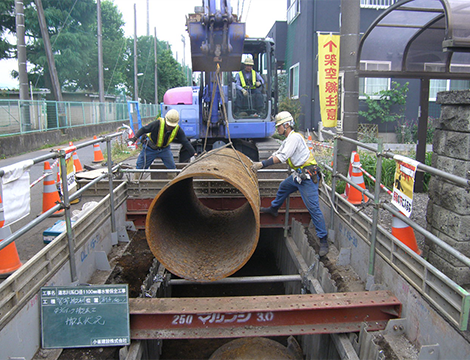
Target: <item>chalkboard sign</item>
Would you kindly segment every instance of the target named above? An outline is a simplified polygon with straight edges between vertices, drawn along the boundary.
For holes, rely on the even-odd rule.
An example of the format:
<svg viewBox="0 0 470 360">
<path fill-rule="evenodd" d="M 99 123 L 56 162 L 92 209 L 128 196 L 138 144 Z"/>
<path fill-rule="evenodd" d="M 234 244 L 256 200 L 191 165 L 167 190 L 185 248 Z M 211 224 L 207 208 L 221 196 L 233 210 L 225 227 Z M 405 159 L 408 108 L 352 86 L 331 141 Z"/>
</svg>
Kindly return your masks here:
<svg viewBox="0 0 470 360">
<path fill-rule="evenodd" d="M 93 285 L 87 286 L 41 287 L 41 314 L 42 348 L 51 348 L 90 347 L 121 346 L 130 345 L 129 305 L 128 300 L 128 285 Z"/>
</svg>

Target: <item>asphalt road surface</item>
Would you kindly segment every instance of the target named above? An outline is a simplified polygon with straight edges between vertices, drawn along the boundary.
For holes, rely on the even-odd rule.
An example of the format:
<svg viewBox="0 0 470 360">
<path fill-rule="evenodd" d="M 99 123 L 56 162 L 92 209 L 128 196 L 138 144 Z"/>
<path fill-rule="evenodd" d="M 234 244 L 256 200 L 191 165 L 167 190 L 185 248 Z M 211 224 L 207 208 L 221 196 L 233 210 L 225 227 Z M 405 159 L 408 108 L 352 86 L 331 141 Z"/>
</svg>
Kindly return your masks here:
<svg viewBox="0 0 470 360">
<path fill-rule="evenodd" d="M 15 241 L 20 259 L 23 263 L 31 258 L 46 245 L 43 240 L 43 232 L 64 217 L 50 217 Z M 32 221 L 42 213 L 43 195 L 43 181 L 41 181 L 31 188 L 31 210 L 29 215 L 10 226 L 11 231 L 14 232 L 20 229 Z M 0 160 L 0 168 L 16 163 L 46 155 L 51 152 L 51 149 L 44 149 Z M 100 164 L 93 163 L 94 157 L 94 152 L 93 145 L 76 151 L 82 165 L 96 166 Z M 30 182 L 32 183 L 44 174 L 44 161 L 32 166 L 30 170 Z M 99 201 L 99 199 L 93 198 L 83 198 L 79 203 L 72 205 L 72 210 L 81 210 L 82 206 L 88 201 Z M 52 169 L 54 180 L 57 181 L 58 162 Z M 105 141 L 99 145 L 104 156 L 106 153 L 106 144 Z M 93 139 L 84 139 L 75 143 L 77 145 Z M 49 161 L 51 166 L 55 161 L 55 159 Z M 62 147 L 55 147 L 56 149 Z"/>
</svg>

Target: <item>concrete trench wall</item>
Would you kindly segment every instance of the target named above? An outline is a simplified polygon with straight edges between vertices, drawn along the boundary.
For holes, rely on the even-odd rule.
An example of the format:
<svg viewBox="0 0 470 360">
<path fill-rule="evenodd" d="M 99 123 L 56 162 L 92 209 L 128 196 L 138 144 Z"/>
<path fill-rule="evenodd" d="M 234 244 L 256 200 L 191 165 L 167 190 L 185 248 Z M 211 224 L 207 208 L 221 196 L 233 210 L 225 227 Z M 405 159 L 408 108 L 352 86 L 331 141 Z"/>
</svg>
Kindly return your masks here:
<svg viewBox="0 0 470 360">
<path fill-rule="evenodd" d="M 423 355 L 419 358 L 446 359 L 465 359 L 470 358 L 470 341 L 466 333 L 458 330 L 457 324 L 451 324 L 444 315 L 445 310 L 450 312 L 450 308 L 440 299 L 429 295 L 426 299 L 425 294 L 433 293 L 428 289 L 441 284 L 437 281 L 421 289 L 415 284 L 426 283 L 438 270 L 422 267 L 427 262 L 423 259 L 416 260 L 412 251 L 404 251 L 402 246 L 398 240 L 392 238 L 389 230 L 379 227 L 378 231 L 374 269 L 374 284 L 372 289 L 386 289 L 392 291 L 402 304 L 402 314 L 400 318 L 404 319 L 405 336 Z M 370 227 L 371 219 L 360 212 L 356 212 L 356 208 L 341 197 L 336 197 L 337 208 L 341 215 L 334 217 L 334 244 L 338 250 L 348 249 L 350 265 L 365 284 L 370 278 L 368 273 L 370 248 Z M 331 220 L 331 213 L 325 206 L 325 194 L 322 193 L 322 209 L 328 224 Z M 426 355 L 427 349 L 433 349 L 434 356 Z M 421 272 L 425 279 L 412 277 Z M 447 300 L 452 302 L 450 290 L 447 294 Z M 436 309 L 436 303 L 442 309 Z M 429 300 L 435 301 L 434 306 Z M 408 267 L 409 271 L 404 268 Z"/>
<path fill-rule="evenodd" d="M 432 166 L 457 176 L 470 179 L 470 90 L 439 92 L 437 101 L 441 106 L 441 117 L 435 123 L 436 129 L 434 135 L 433 145 Z M 438 177 L 432 176 L 429 187 L 429 199 L 427 215 L 428 230 L 465 255 L 470 258 L 470 194 L 467 190 Z M 432 242 L 426 242 L 425 254 L 429 262 L 441 270 L 454 281 L 466 289 L 470 289 L 470 269 L 450 255 L 438 249 Z"/>
</svg>

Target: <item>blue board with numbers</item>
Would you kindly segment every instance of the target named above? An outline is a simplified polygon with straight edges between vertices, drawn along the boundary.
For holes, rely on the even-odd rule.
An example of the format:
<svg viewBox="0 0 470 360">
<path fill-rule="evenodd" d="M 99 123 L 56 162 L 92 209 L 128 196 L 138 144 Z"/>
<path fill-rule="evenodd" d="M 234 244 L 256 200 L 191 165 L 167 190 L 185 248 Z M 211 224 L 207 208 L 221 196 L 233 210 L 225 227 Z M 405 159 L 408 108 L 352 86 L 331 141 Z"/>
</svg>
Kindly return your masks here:
<svg viewBox="0 0 470 360">
<path fill-rule="evenodd" d="M 41 288 L 41 314 L 42 348 L 64 348 L 87 347 L 122 346 L 130 344 L 129 305 L 128 298 L 128 285 L 118 285 L 64 286 L 50 286 Z"/>
</svg>

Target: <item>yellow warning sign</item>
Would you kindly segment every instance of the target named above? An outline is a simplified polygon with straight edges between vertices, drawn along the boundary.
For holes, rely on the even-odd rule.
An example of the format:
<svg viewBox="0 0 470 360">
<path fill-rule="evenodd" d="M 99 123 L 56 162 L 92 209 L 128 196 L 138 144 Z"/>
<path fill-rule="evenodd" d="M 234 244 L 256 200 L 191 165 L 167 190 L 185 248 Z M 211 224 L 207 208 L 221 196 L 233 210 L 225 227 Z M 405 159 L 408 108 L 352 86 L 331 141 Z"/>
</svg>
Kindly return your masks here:
<svg viewBox="0 0 470 360">
<path fill-rule="evenodd" d="M 394 185 L 392 195 L 392 204 L 396 206 L 403 214 L 409 217 L 412 210 L 412 204 L 414 184 L 416 170 L 418 165 L 417 161 L 401 156 L 396 155 L 394 158 L 396 161 L 396 169 L 394 181 Z"/>
</svg>

